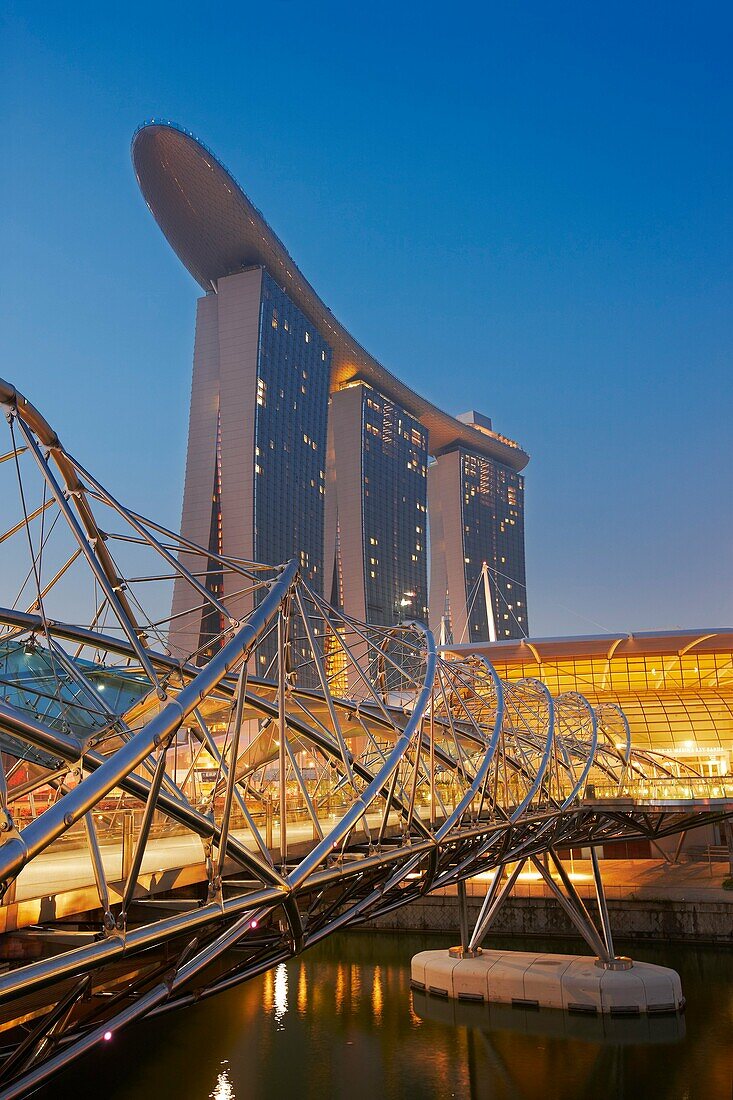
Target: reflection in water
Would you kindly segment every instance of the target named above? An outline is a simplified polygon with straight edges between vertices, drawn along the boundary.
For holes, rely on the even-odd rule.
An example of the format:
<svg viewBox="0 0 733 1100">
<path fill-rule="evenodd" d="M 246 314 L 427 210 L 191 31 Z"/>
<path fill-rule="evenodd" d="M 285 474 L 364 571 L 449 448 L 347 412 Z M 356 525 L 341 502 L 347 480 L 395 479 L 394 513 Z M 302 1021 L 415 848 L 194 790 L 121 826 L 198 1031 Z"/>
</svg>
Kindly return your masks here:
<svg viewBox="0 0 733 1100">
<path fill-rule="evenodd" d="M 217 1081 L 214 1091 L 210 1095 L 210 1100 L 236 1100 L 235 1092 L 232 1084 L 228 1069 L 224 1069 L 218 1074 Z"/>
<path fill-rule="evenodd" d="M 684 1018 L 595 1019 L 497 1006 L 483 1007 L 429 999 L 410 993 L 409 959 L 420 950 L 449 945 L 454 938 L 360 933 L 335 936 L 272 972 L 186 1010 L 150 1020 L 121 1033 L 37 1094 L 39 1100 L 75 1100 L 104 1091 L 105 1100 L 277 1100 L 292 1096 L 310 1100 L 430 1100 L 453 1097 L 457 1100 L 653 1100 L 713 1100 L 733 1094 L 733 951 L 637 944 L 636 954 L 647 961 L 674 966 L 681 974 L 688 1009 Z M 497 947 L 573 950 L 575 945 L 495 938 Z"/>
<path fill-rule="evenodd" d="M 381 1023 L 383 1000 L 381 968 L 375 965 L 372 990 L 372 1010 L 376 1022 Z"/>
<path fill-rule="evenodd" d="M 412 997 L 414 1008 L 420 1018 L 444 1024 L 478 1030 L 487 1035 L 503 1031 L 516 1032 L 552 1039 L 580 1039 L 591 1043 L 595 1046 L 633 1046 L 682 1042 L 686 1034 L 685 1017 L 677 1014 L 633 1017 L 573 1014 L 556 1009 L 523 1008 L 509 1004 L 478 1004 L 438 998 L 414 990 Z"/>
<path fill-rule="evenodd" d="M 274 973 L 271 969 L 265 972 L 262 981 L 262 1003 L 266 1014 L 269 1015 L 272 1013 L 274 997 Z"/>
<path fill-rule="evenodd" d="M 359 1002 L 361 994 L 361 969 L 358 964 L 351 964 L 350 974 L 351 1007 L 353 1011 L 358 1011 L 359 1007 Z"/>
<path fill-rule="evenodd" d="M 283 1025 L 283 1018 L 287 1012 L 288 1008 L 288 977 L 287 968 L 285 963 L 280 963 L 275 970 L 273 1003 L 274 1005 L 274 1016 L 278 1029 L 282 1031 Z"/>
<path fill-rule="evenodd" d="M 300 1016 L 303 1016 L 307 1010 L 307 995 L 308 991 L 307 982 L 307 968 L 305 962 L 301 960 L 299 967 L 299 971 L 297 997 L 297 1009 Z"/>
<path fill-rule="evenodd" d="M 339 961 L 336 972 L 336 1004 L 335 1002 L 336 1013 L 340 1015 L 344 1002 L 345 980 L 345 974 L 343 964 Z"/>
</svg>

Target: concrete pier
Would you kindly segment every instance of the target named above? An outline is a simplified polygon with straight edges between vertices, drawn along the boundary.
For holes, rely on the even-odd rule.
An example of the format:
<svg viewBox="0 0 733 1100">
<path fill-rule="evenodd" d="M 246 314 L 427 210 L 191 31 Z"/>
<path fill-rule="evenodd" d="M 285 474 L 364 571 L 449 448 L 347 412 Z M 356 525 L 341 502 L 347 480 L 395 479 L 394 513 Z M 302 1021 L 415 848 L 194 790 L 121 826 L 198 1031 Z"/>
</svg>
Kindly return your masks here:
<svg viewBox="0 0 733 1100">
<path fill-rule="evenodd" d="M 413 958 L 411 966 L 411 988 L 430 996 L 479 1003 L 491 1002 L 525 1008 L 556 1008 L 572 1013 L 593 1015 L 628 1016 L 672 1014 L 684 1011 L 684 1000 L 679 976 L 674 970 L 652 964 L 620 960 L 606 966 L 591 956 L 486 950 L 472 957 L 459 957 L 460 953 L 443 950 L 421 952 Z"/>
</svg>

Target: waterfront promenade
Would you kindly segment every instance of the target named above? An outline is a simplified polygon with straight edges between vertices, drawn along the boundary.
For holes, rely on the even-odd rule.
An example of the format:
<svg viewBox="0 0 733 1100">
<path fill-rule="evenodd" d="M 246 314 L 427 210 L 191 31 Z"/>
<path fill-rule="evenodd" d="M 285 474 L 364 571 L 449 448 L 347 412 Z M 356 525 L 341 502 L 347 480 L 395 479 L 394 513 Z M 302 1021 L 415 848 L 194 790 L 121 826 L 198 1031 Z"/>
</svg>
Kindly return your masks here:
<svg viewBox="0 0 733 1100">
<path fill-rule="evenodd" d="M 733 945 L 733 891 L 723 889 L 723 883 L 730 873 L 728 861 L 692 860 L 673 865 L 662 859 L 626 860 L 603 860 L 604 889 L 615 937 L 648 940 L 692 941 L 725 945 Z M 524 870 L 515 884 L 513 892 L 497 916 L 492 933 L 513 936 L 576 936 L 571 925 L 537 872 Z M 436 890 L 408 907 L 376 920 L 369 927 L 414 932 L 432 931 L 450 933 L 458 928 L 458 903 L 456 886 L 450 886 Z M 566 860 L 564 864 L 579 895 L 593 913 L 596 903 L 590 860 Z M 493 875 L 489 873 L 469 880 L 466 885 L 469 919 L 477 915 Z"/>
<path fill-rule="evenodd" d="M 721 885 L 730 874 L 728 861 L 693 860 L 672 864 L 662 859 L 606 859 L 602 863 L 604 887 L 607 899 L 617 901 L 641 899 L 679 901 L 727 901 L 733 907 L 733 891 L 725 891 Z M 563 861 L 580 896 L 587 900 L 595 897 L 591 864 L 590 860 Z M 550 893 L 538 872 L 525 871 L 520 875 L 513 892 L 515 897 L 528 898 L 549 897 Z M 493 878 L 493 872 L 470 880 L 466 887 L 469 895 L 484 896 L 488 882 Z M 456 887 L 450 887 L 435 892 L 441 894 L 456 893 Z"/>
</svg>

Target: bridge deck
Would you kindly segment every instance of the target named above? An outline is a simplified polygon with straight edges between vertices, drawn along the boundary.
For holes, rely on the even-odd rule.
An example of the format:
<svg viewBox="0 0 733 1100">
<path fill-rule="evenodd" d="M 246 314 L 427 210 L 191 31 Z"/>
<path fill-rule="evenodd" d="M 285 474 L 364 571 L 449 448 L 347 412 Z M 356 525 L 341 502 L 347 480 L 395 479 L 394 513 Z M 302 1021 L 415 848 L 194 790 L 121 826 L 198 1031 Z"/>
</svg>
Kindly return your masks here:
<svg viewBox="0 0 733 1100">
<path fill-rule="evenodd" d="M 40 923 L 49 923 L 96 909 L 100 904 L 88 845 L 67 840 L 52 846 L 24 867 L 17 880 L 14 891 L 0 907 L 0 932 L 11 931 Z M 205 851 L 201 839 L 190 832 L 173 833 L 150 838 L 144 854 L 137 893 L 141 895 L 158 895 L 189 887 L 206 879 Z M 644 799 L 608 793 L 596 798 L 584 798 L 583 808 L 631 814 L 638 811 L 733 814 L 733 798 L 675 798 L 669 790 L 666 794 L 654 793 Z M 123 846 L 121 840 L 100 845 L 103 864 L 113 903 L 121 898 L 123 887 Z M 301 860 L 315 844 L 310 821 L 290 822 L 288 826 L 288 839 L 291 858 Z M 249 829 L 234 829 L 231 834 L 255 853 L 256 847 Z M 382 815 L 370 814 L 366 818 L 370 829 L 378 829 Z M 273 829 L 272 858 L 277 858 L 279 831 L 276 824 Z M 324 828 L 338 821 L 338 814 L 322 820 Z M 397 820 L 388 832 L 395 833 Z"/>
</svg>

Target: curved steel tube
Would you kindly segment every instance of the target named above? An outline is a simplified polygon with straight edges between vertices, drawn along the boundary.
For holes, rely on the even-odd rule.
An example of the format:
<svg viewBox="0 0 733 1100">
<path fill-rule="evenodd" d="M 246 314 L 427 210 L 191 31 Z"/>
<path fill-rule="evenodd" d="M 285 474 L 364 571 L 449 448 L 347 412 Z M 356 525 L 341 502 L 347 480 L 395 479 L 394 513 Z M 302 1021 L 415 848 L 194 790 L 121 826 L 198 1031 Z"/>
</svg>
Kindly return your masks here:
<svg viewBox="0 0 733 1100">
<path fill-rule="evenodd" d="M 422 624 L 414 623 L 413 626 L 423 632 L 426 645 L 426 664 L 424 682 L 408 722 L 395 744 L 390 754 L 367 788 L 355 801 L 340 822 L 287 878 L 292 889 L 300 885 L 312 872 L 352 830 L 366 812 L 369 806 L 385 787 L 419 729 L 431 697 L 435 675 L 436 661 L 436 648 L 433 633 Z"/>
</svg>

